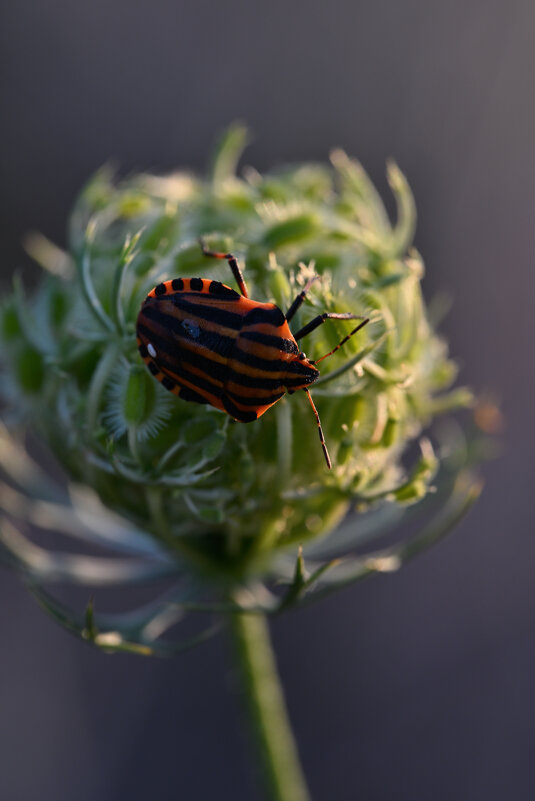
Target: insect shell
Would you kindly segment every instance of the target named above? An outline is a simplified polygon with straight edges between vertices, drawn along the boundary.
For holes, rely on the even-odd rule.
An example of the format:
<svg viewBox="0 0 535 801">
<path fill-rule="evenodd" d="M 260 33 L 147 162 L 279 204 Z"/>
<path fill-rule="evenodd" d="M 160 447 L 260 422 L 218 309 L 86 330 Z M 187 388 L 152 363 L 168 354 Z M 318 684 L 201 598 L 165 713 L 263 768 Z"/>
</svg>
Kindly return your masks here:
<svg viewBox="0 0 535 801">
<path fill-rule="evenodd" d="M 308 389 L 319 377 L 318 362 L 308 359 L 296 342 L 329 318 L 357 319 L 356 315 L 327 313 L 318 316 L 294 335 L 290 330 L 288 323 L 302 303 L 314 278 L 297 297 L 285 315 L 275 304 L 258 302 L 250 299 L 239 265 L 232 254 L 208 251 L 201 242 L 202 251 L 207 257 L 227 259 L 241 293 L 218 281 L 200 278 L 176 278 L 159 284 L 151 290 L 143 303 L 137 319 L 137 344 L 142 358 L 153 376 L 167 389 L 184 400 L 213 406 L 227 413 L 240 422 L 254 422 L 285 394 L 301 389 L 306 392 L 316 418 L 320 440 L 328 468 L 331 464 L 319 418 Z M 336 350 L 369 320 L 364 320 L 328 355 Z"/>
</svg>

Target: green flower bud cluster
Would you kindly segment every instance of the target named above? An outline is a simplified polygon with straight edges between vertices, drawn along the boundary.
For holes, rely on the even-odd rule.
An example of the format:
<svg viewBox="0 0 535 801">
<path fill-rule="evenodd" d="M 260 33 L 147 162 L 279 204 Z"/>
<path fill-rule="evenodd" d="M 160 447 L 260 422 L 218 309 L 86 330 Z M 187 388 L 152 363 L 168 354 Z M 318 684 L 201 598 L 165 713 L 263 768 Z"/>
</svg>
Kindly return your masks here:
<svg viewBox="0 0 535 801">
<path fill-rule="evenodd" d="M 250 168 L 237 178 L 236 167 L 247 133 L 235 126 L 222 138 L 208 180 L 181 171 L 164 177 L 137 173 L 117 182 L 106 168 L 93 177 L 77 201 L 71 216 L 67 254 L 35 235 L 27 247 L 46 270 L 42 281 L 29 298 L 18 280 L 0 310 L 4 393 L 10 426 L 28 423 L 49 445 L 73 484 L 61 499 L 41 473 L 37 495 L 27 483 L 38 470 L 5 429 L 0 440 L 0 467 L 8 479 L 2 497 L 2 546 L 34 582 L 72 577 L 65 559 L 47 571 L 45 553 L 22 537 L 12 518 L 33 516 L 42 527 L 45 509 L 62 531 L 77 524 L 91 538 L 138 557 L 151 556 L 152 568 L 98 573 L 98 564 L 78 564 L 78 580 L 121 582 L 168 574 L 195 576 L 196 598 L 216 595 L 220 602 L 273 609 L 297 601 L 332 574 L 332 584 L 343 583 L 373 570 L 397 567 L 399 554 L 341 563 L 339 550 L 351 551 L 353 522 L 327 537 L 353 509 L 365 520 L 392 521 L 432 489 L 440 462 L 427 438 L 420 442 L 419 454 L 407 455 L 437 414 L 470 404 L 469 391 L 450 388 L 457 374 L 443 339 L 432 329 L 422 295 L 423 260 L 411 246 L 416 213 L 409 186 L 397 166 L 388 164 L 387 177 L 396 202 L 397 218 L 393 225 L 378 194 L 362 167 L 338 150 L 331 155 L 331 165 L 303 164 L 262 175 Z M 326 467 L 313 414 L 303 392 L 284 397 L 256 422 L 244 426 L 212 407 L 178 400 L 155 381 L 140 359 L 135 338 L 136 319 L 143 299 L 155 285 L 170 278 L 203 276 L 235 286 L 227 263 L 205 258 L 197 241 L 202 236 L 209 248 L 234 252 L 242 266 L 252 299 L 274 302 L 285 311 L 313 274 L 318 276 L 291 325 L 294 331 L 322 312 L 349 312 L 371 318 L 369 323 L 322 365 L 320 378 L 311 388 L 333 464 L 331 472 Z M 330 321 L 301 342 L 311 360 L 333 349 L 351 329 L 351 321 Z M 138 633 L 100 641 L 103 648 L 150 640 Z M 99 641 L 91 607 L 79 628 L 90 640 Z M 270 577 L 287 581 L 289 589 L 282 601 L 265 586 Z M 474 494 L 469 488 L 453 511 L 454 518 Z M 65 623 L 66 618 L 39 589 L 42 601 Z M 308 574 L 300 546 L 316 560 Z M 337 561 L 321 556 L 337 545 Z M 104 522 L 104 507 L 114 514 Z"/>
</svg>

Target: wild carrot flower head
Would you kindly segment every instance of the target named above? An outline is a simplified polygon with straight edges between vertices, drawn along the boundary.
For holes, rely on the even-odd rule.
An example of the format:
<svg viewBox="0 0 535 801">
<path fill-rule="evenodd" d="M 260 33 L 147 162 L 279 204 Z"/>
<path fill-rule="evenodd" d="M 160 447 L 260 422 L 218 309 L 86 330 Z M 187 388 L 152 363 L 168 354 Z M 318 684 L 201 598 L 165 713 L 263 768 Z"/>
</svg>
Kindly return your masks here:
<svg viewBox="0 0 535 801">
<path fill-rule="evenodd" d="M 393 163 L 386 172 L 397 206 L 397 220 L 392 224 L 379 196 L 362 167 L 339 150 L 332 153 L 330 165 L 302 164 L 263 175 L 250 168 L 239 178 L 234 170 L 246 138 L 244 130 L 235 126 L 223 137 L 207 180 L 182 171 L 164 177 L 139 173 L 117 181 L 106 168 L 95 175 L 78 198 L 70 219 L 68 249 L 62 252 L 37 235 L 27 245 L 45 269 L 40 285 L 28 295 L 18 280 L 0 311 L 5 419 L 0 439 L 1 495 L 1 546 L 6 557 L 20 569 L 44 605 L 65 625 L 106 649 L 126 649 L 148 653 L 180 647 L 160 639 L 165 630 L 192 610 L 281 609 L 377 570 L 396 569 L 404 558 L 446 531 L 468 507 L 478 488 L 468 477 L 457 434 L 446 448 L 424 434 L 437 416 L 471 403 L 467 389 L 451 389 L 457 373 L 444 341 L 435 331 L 421 293 L 423 261 L 411 245 L 416 220 L 413 199 L 404 176 Z M 320 379 L 310 387 L 334 466 L 327 471 L 312 411 L 303 392 L 284 397 L 255 422 L 244 426 L 216 408 L 175 398 L 146 369 L 136 347 L 135 322 L 144 298 L 155 285 L 175 277 L 205 277 L 235 286 L 227 264 L 203 257 L 199 236 L 213 249 L 234 252 L 242 266 L 253 300 L 276 303 L 284 312 L 314 274 L 318 276 L 291 325 L 295 331 L 323 312 L 353 313 L 371 318 L 369 323 L 320 366 Z M 130 584 L 165 578 L 167 589 L 148 606 L 122 616 L 95 616 L 91 602 L 79 615 L 58 604 L 48 587 L 58 581 L 97 586 Z M 355 550 L 391 529 L 418 501 L 430 509 L 432 500 L 439 513 L 409 540 L 388 550 L 363 554 Z M 341 320 L 320 326 L 302 343 L 310 359 L 318 359 L 350 332 L 351 322 Z M 42 548 L 39 534 L 49 528 L 110 550 L 109 555 L 83 555 Z M 24 445 L 27 428 L 47 443 L 69 480 L 58 483 L 30 458 Z"/>
</svg>

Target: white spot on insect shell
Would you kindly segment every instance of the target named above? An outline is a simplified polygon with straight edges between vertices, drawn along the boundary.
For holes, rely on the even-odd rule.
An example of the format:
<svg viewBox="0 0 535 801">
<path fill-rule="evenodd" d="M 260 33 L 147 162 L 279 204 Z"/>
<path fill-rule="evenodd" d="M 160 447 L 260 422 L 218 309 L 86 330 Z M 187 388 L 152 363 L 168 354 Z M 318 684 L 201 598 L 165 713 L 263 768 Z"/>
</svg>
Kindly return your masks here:
<svg viewBox="0 0 535 801">
<path fill-rule="evenodd" d="M 153 345 L 150 342 L 147 346 L 147 350 L 149 354 L 152 358 L 156 358 L 157 354 L 155 349 Z"/>
</svg>

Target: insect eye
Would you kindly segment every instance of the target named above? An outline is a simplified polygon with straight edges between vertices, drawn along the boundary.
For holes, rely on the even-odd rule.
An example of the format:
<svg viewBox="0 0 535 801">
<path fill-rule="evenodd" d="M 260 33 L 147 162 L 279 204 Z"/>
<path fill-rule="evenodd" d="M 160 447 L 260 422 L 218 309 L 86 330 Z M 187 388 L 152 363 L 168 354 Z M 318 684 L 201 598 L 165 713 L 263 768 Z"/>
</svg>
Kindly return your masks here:
<svg viewBox="0 0 535 801">
<path fill-rule="evenodd" d="M 304 352 L 300 352 L 297 358 L 300 360 L 306 360 L 307 358 L 305 353 Z"/>
</svg>

